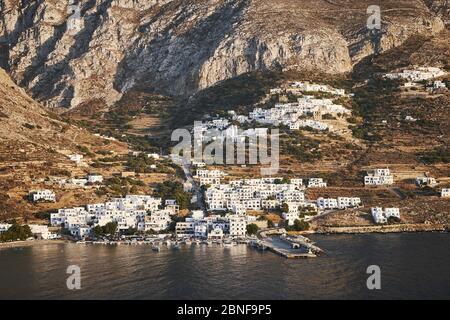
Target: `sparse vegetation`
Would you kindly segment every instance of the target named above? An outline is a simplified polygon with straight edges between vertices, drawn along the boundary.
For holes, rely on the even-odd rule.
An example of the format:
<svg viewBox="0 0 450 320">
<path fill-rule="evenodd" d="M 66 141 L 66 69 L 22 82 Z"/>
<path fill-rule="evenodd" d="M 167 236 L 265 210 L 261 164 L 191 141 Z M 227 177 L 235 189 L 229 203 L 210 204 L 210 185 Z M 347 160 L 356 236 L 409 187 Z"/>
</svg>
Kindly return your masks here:
<svg viewBox="0 0 450 320">
<path fill-rule="evenodd" d="M 23 241 L 32 236 L 31 230 L 29 226 L 27 225 L 23 225 L 23 226 L 16 223 L 14 223 L 7 231 L 1 234 L 0 235 L 0 242 L 9 242 L 16 241 L 18 240 Z"/>
<path fill-rule="evenodd" d="M 190 193 L 184 191 L 183 186 L 180 182 L 174 181 L 165 181 L 157 185 L 156 190 L 154 195 L 162 198 L 163 202 L 168 199 L 175 199 L 181 210 L 188 209 L 190 205 L 191 195 Z"/>
</svg>

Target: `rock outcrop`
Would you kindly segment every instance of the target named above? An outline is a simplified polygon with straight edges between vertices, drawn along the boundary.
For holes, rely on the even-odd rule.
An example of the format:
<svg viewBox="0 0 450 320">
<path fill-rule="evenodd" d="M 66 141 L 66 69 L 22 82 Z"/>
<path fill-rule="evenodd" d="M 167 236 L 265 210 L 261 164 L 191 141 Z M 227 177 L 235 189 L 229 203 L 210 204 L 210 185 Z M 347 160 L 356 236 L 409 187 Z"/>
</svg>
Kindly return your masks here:
<svg viewBox="0 0 450 320">
<path fill-rule="evenodd" d="M 382 30 L 373 32 L 366 27 L 367 9 L 374 2 L 366 0 L 205 0 L 80 0 L 78 17 L 77 5 L 69 6 L 74 0 L 35 0 L 27 1 L 5 0 L 1 2 L 0 27 L 0 62 L 9 72 L 15 81 L 28 90 L 33 97 L 52 106 L 73 107 L 93 99 L 103 99 L 108 105 L 120 98 L 121 94 L 134 87 L 152 88 L 159 93 L 174 95 L 189 95 L 218 82 L 247 72 L 270 69 L 275 70 L 304 69 L 332 73 L 348 73 L 356 63 L 365 57 L 400 45 L 412 35 L 432 36 L 444 28 L 444 22 L 425 0 L 384 0 L 381 7 Z"/>
</svg>

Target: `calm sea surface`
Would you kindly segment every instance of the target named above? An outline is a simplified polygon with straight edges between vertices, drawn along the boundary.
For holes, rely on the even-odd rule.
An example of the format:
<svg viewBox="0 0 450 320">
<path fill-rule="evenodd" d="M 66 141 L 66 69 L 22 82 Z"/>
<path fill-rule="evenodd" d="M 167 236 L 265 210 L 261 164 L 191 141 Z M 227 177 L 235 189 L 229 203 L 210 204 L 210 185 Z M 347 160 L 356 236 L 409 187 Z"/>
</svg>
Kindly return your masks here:
<svg viewBox="0 0 450 320">
<path fill-rule="evenodd" d="M 158 253 L 152 252 L 151 246 L 114 246 L 63 244 L 44 245 L 22 248 L 0 249 L 0 299 L 227 299 L 394 299 L 398 298 L 427 299 L 439 298 L 450 299 L 450 234 L 440 233 L 413 234 L 314 236 L 313 240 L 326 251 L 325 255 L 316 259 L 300 260 L 288 260 L 268 252 L 262 253 L 244 245 L 231 248 L 196 246 L 185 246 L 178 250 L 164 248 Z M 366 288 L 366 268 L 370 265 L 378 265 L 381 269 L 381 290 L 371 291 Z M 69 291 L 66 285 L 66 270 L 69 265 L 78 265 L 81 269 L 81 290 Z"/>
</svg>

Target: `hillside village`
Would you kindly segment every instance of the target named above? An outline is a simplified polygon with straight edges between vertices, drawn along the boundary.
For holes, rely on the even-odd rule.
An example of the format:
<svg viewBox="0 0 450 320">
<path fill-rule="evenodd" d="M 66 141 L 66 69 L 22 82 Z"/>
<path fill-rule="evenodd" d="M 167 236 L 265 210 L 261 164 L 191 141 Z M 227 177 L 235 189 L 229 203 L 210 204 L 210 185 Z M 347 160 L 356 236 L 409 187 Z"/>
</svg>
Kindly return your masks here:
<svg viewBox="0 0 450 320">
<path fill-rule="evenodd" d="M 409 213 L 404 212 L 401 202 L 394 198 L 375 200 L 373 194 L 381 194 L 386 191 L 403 197 L 403 191 L 398 191 L 397 183 L 404 185 L 402 173 L 393 171 L 388 167 L 368 167 L 359 179 L 359 185 L 349 189 L 317 176 L 302 177 L 284 172 L 283 176 L 262 178 L 243 178 L 239 171 L 253 172 L 253 167 L 243 165 L 238 171 L 236 167 L 216 167 L 193 161 L 188 172 L 176 178 L 184 188 L 184 192 L 192 198 L 188 210 L 180 210 L 180 204 L 168 195 L 163 199 L 151 193 L 155 191 L 155 182 L 162 183 L 175 174 L 177 170 L 168 157 L 159 154 L 128 150 L 127 153 L 102 152 L 103 158 L 87 153 L 68 153 L 65 158 L 75 166 L 80 174 L 63 177 L 55 175 L 33 180 L 33 187 L 26 191 L 27 201 L 47 210 L 49 227 L 43 224 L 30 224 L 32 234 L 44 239 L 55 239 L 68 235 L 76 239 L 97 239 L 108 234 L 108 230 L 123 236 L 144 235 L 148 237 L 166 237 L 172 235 L 177 239 L 219 240 L 228 239 L 239 240 L 255 234 L 255 230 L 280 227 L 292 232 L 326 231 L 330 221 L 345 221 L 344 226 L 351 227 L 353 218 L 355 227 L 375 225 L 409 225 L 416 222 Z M 216 117 L 202 122 L 200 129 L 203 133 L 211 129 L 218 130 L 215 139 L 222 140 L 243 141 L 250 136 L 267 131 L 267 128 L 252 128 L 253 123 L 259 126 L 282 127 L 290 131 L 298 131 L 307 128 L 312 129 L 312 135 L 322 131 L 331 132 L 347 138 L 352 135 L 348 121 L 353 111 L 339 103 L 340 99 L 351 99 L 353 94 L 330 86 L 315 83 L 295 81 L 271 90 L 268 96 L 272 101 L 279 100 L 272 106 L 256 106 L 246 116 L 231 109 L 226 117 Z M 413 176 L 413 184 L 420 190 L 435 188 L 435 196 L 443 200 L 450 197 L 450 192 L 445 179 L 432 177 L 427 173 Z M 385 74 L 387 79 L 428 80 L 443 74 L 439 69 L 420 69 L 396 74 Z M 87 204 L 88 198 L 78 200 L 75 207 L 65 206 L 60 195 L 63 190 L 98 194 Z M 96 134 L 97 138 L 114 142 L 117 138 Z M 111 196 L 111 190 L 120 190 L 124 197 Z M 13 224 L 2 224 L 1 232 L 5 233 Z M 193 174 L 194 181 L 189 181 L 185 175 Z M 287 96 L 296 102 L 285 102 Z M 123 189 L 123 183 L 132 187 Z M 357 142 L 353 137 L 350 141 Z"/>
</svg>

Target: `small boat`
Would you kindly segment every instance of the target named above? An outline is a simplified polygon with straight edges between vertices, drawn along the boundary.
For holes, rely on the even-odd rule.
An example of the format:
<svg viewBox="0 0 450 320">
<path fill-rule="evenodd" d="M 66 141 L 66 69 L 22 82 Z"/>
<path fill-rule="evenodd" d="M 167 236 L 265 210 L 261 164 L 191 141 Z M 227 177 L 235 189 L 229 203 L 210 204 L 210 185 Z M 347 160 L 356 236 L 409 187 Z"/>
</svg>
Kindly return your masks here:
<svg viewBox="0 0 450 320">
<path fill-rule="evenodd" d="M 159 246 L 155 245 L 152 246 L 152 251 L 159 252 L 161 251 L 159 250 L 161 250 Z"/>
<path fill-rule="evenodd" d="M 177 242 L 176 241 L 172 247 L 174 249 L 179 249 L 180 247 L 179 243 Z"/>
<path fill-rule="evenodd" d="M 235 242 L 229 241 L 225 241 L 223 244 L 223 245 L 225 248 L 229 248 L 234 246 L 237 245 Z"/>
<path fill-rule="evenodd" d="M 185 239 L 185 244 L 187 245 L 191 245 L 192 244 L 191 240 L 187 239 L 186 241 Z"/>
<path fill-rule="evenodd" d="M 171 246 L 172 242 L 170 240 L 166 240 L 165 244 L 168 246 Z"/>
</svg>

